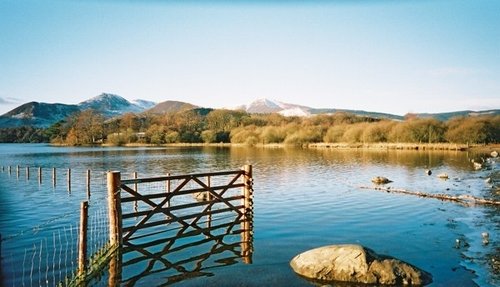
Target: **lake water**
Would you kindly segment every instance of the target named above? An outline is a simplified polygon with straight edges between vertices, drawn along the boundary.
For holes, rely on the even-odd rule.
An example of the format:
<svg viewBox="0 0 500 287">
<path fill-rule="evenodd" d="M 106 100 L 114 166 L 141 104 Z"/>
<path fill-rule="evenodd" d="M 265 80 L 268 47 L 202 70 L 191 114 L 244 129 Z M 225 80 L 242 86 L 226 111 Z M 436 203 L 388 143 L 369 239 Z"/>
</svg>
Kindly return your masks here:
<svg viewBox="0 0 500 287">
<path fill-rule="evenodd" d="M 308 281 L 296 275 L 289 266 L 289 260 L 299 253 L 319 246 L 344 243 L 359 243 L 379 253 L 393 256 L 424 269 L 433 275 L 433 283 L 428 286 L 500 286 L 499 275 L 491 268 L 492 256 L 498 260 L 500 217 L 498 207 L 484 206 L 464 206 L 456 203 L 377 191 L 359 187 L 372 187 L 371 178 L 381 175 L 391 179 L 390 187 L 433 193 L 466 194 L 490 198 L 496 192 L 486 179 L 498 171 L 496 162 L 490 169 L 475 171 L 470 160 L 479 160 L 486 155 L 466 152 L 426 151 L 315 150 L 295 148 L 195 147 L 137 148 L 83 148 L 53 147 L 41 144 L 0 144 L 0 232 L 2 236 L 2 286 L 53 286 L 76 267 L 74 262 L 80 202 L 87 199 L 85 173 L 88 168 L 92 171 L 90 206 L 91 221 L 97 226 L 92 231 L 96 249 L 107 239 L 105 234 L 106 196 L 105 170 L 120 170 L 125 176 L 137 171 L 141 177 L 238 169 L 246 164 L 253 164 L 254 188 L 253 249 L 252 264 L 246 264 L 239 258 L 228 264 L 205 268 L 209 271 L 175 283 L 180 286 L 313 286 Z M 144 285 L 163 285 L 161 273 L 140 282 Z M 489 232 L 489 245 L 482 244 L 481 232 Z M 72 168 L 71 189 L 67 184 L 65 171 Z M 450 176 L 450 180 L 440 180 L 436 175 L 445 172 Z M 52 182 L 52 170 L 57 167 L 57 178 L 55 187 Z M 38 167 L 42 167 L 42 182 L 38 182 Z M 29 180 L 25 170 L 26 165 L 31 167 Z M 429 168 L 434 173 L 429 176 L 424 172 Z M 106 286 L 106 282 L 98 281 L 95 285 Z M 18 175 L 16 165 L 21 167 Z M 51 246 L 60 246 L 52 251 Z M 457 238 L 461 244 L 456 246 Z"/>
</svg>

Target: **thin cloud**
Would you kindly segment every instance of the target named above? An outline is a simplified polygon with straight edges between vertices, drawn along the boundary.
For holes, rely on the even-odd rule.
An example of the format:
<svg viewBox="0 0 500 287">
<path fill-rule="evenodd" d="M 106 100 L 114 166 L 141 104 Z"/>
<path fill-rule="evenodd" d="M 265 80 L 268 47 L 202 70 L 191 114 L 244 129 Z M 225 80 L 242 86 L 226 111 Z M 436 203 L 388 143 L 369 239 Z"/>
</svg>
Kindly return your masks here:
<svg viewBox="0 0 500 287">
<path fill-rule="evenodd" d="M 0 104 L 17 104 L 21 102 L 21 100 L 16 98 L 10 97 L 0 97 Z"/>
</svg>

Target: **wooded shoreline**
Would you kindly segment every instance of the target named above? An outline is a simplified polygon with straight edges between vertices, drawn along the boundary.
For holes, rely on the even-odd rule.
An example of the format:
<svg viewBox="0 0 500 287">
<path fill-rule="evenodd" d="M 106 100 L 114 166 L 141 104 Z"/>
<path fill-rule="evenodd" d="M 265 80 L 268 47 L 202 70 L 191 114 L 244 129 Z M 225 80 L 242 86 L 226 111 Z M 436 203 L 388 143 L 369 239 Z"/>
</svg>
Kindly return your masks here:
<svg viewBox="0 0 500 287">
<path fill-rule="evenodd" d="M 179 143 L 157 144 L 135 143 L 121 145 L 124 147 L 246 147 L 269 148 L 284 148 L 295 147 L 315 149 L 355 149 L 378 150 L 426 150 L 471 151 L 469 150 L 489 152 L 496 150 L 500 150 L 500 144 L 492 144 L 474 145 L 447 143 L 392 143 L 311 143 L 302 145 L 298 145 L 279 143 L 275 143 L 263 144 L 261 143 L 250 145 L 242 143 Z M 110 147 L 117 146 L 112 144 L 100 144 L 96 146 Z M 52 144 L 50 145 L 59 146 L 69 146 L 64 144 Z"/>
</svg>

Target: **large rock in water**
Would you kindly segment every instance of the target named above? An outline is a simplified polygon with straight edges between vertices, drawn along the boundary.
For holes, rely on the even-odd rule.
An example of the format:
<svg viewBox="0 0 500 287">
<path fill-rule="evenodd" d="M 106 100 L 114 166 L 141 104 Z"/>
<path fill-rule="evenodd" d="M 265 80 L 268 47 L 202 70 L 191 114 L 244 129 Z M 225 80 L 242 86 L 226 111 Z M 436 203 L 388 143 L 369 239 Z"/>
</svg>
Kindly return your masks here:
<svg viewBox="0 0 500 287">
<path fill-rule="evenodd" d="M 343 245 L 332 245 L 318 248 L 307 251 L 298 255 L 291 260 L 290 265 L 295 272 L 305 277 L 322 282 L 333 281 L 339 281 L 354 282 L 366 284 L 407 285 L 419 286 L 428 284 L 432 282 L 432 276 L 428 273 L 400 260 L 386 256 L 378 255 L 373 251 L 360 245 L 348 244 Z"/>
</svg>

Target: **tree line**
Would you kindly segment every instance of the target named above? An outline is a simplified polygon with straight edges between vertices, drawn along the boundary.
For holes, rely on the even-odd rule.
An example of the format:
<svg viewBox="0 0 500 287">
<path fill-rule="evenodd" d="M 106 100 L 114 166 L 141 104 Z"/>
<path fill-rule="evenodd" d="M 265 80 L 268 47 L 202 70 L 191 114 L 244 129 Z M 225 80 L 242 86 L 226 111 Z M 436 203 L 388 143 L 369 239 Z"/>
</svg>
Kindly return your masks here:
<svg viewBox="0 0 500 287">
<path fill-rule="evenodd" d="M 241 143 L 249 145 L 279 143 L 298 145 L 313 143 L 377 143 L 381 142 L 394 143 L 439 143 L 482 144 L 500 143 L 500 116 L 482 116 L 457 117 L 443 122 L 433 118 L 420 118 L 409 115 L 402 121 L 375 118 L 345 113 L 324 114 L 307 117 L 287 117 L 277 114 L 250 114 L 243 111 L 201 108 L 181 112 L 164 114 L 139 114 L 127 113 L 120 117 L 106 120 L 103 116 L 92 110 L 82 111 L 45 129 L 25 127 L 0 130 L 0 142 L 49 142 L 71 145 L 82 145 L 101 144 L 122 145 L 134 143 L 152 144 L 157 145 L 173 143 Z"/>
</svg>

